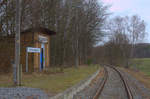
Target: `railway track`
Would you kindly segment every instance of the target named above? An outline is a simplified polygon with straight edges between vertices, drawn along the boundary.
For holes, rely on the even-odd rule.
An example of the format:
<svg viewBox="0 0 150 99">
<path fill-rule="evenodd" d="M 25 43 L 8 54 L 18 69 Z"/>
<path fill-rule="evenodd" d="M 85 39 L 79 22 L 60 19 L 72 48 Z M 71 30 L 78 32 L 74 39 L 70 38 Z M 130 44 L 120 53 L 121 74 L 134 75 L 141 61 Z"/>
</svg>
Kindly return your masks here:
<svg viewBox="0 0 150 99">
<path fill-rule="evenodd" d="M 117 71 L 117 73 L 122 81 L 124 85 L 127 96 L 127 99 L 133 99 L 133 96 L 128 84 L 124 77 L 123 77 L 121 73 L 118 69 L 113 66 L 108 65 L 110 66 L 108 66 L 107 64 L 107 67 L 113 69 L 116 73 Z M 108 72 L 108 71 L 105 65 L 104 68 L 104 75 L 103 80 L 102 80 L 100 85 L 94 97 L 92 98 L 95 99 L 99 99 L 99 97 L 100 97 L 106 83 L 107 83 L 108 75 L 109 77 Z"/>
</svg>

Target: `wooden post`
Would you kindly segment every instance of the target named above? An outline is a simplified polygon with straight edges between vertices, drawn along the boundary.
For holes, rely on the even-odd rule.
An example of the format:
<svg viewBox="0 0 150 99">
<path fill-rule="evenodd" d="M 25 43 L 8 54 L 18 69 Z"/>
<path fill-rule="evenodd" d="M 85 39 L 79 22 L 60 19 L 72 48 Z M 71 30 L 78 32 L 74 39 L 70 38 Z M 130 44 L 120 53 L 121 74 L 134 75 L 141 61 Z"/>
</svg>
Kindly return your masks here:
<svg viewBox="0 0 150 99">
<path fill-rule="evenodd" d="M 17 76 L 16 72 L 17 74 L 17 69 L 15 64 L 13 62 L 12 66 L 13 64 L 13 77 L 14 85 L 17 85 Z"/>
<path fill-rule="evenodd" d="M 26 72 L 28 72 L 28 52 L 27 49 L 29 48 L 26 48 Z"/>
<path fill-rule="evenodd" d="M 17 69 L 16 72 L 18 73 L 14 73 L 18 75 L 13 77 L 16 77 L 13 79 L 16 79 L 16 82 L 13 83 L 18 86 L 20 85 L 20 72 L 19 74 L 20 70 L 20 67 L 19 69 L 20 65 L 20 0 L 16 0 L 16 28 L 15 43 L 15 68 Z"/>
<path fill-rule="evenodd" d="M 20 64 L 19 71 L 19 86 L 21 86 L 22 82 L 22 64 Z"/>
</svg>

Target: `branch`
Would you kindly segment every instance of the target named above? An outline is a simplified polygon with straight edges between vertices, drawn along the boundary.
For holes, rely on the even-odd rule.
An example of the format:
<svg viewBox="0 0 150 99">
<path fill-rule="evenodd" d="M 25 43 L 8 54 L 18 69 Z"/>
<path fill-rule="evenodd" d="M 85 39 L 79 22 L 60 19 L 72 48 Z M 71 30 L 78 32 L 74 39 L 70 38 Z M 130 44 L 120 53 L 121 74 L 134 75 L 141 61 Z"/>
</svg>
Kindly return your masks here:
<svg viewBox="0 0 150 99">
<path fill-rule="evenodd" d="M 8 1 L 6 0 L 2 0 L 0 3 L 0 8 Z"/>
</svg>

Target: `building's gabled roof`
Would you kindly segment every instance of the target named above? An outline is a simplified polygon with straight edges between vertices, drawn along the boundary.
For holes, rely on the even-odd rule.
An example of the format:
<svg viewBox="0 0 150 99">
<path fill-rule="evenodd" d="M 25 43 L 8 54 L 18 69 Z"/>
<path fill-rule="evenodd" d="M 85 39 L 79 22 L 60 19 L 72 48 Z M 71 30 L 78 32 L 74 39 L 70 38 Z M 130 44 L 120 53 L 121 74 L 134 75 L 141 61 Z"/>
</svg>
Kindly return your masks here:
<svg viewBox="0 0 150 99">
<path fill-rule="evenodd" d="M 50 35 L 55 35 L 57 33 L 46 28 L 41 27 L 37 27 L 35 28 L 30 28 L 23 31 L 20 33 L 36 33 L 34 32 L 40 33 L 38 32 Z"/>
</svg>

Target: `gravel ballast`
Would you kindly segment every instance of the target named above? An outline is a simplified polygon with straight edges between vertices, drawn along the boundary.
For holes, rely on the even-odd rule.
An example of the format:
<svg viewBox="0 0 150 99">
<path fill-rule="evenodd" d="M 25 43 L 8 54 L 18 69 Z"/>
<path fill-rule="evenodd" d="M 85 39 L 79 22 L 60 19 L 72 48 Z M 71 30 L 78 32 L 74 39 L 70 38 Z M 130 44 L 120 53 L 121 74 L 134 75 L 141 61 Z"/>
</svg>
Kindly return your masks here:
<svg viewBox="0 0 150 99">
<path fill-rule="evenodd" d="M 0 99 L 48 99 L 48 95 L 41 90 L 36 88 L 31 88 L 21 87 L 17 87 L 15 88 L 0 88 Z"/>
<path fill-rule="evenodd" d="M 123 73 L 122 74 L 126 79 L 129 85 L 131 90 L 133 93 L 133 95 L 134 99 L 150 99 L 150 89 L 146 88 L 145 86 L 132 76 L 129 74 L 121 70 L 119 70 Z"/>
<path fill-rule="evenodd" d="M 127 99 L 127 95 L 125 90 L 124 87 L 124 83 L 123 85 L 122 81 L 117 73 L 113 69 L 109 68 L 107 68 L 109 77 L 108 78 L 108 79 L 99 99 Z M 147 88 L 141 83 L 132 76 L 126 72 L 124 72 L 121 70 L 120 70 L 122 75 L 128 84 L 130 89 L 131 89 L 133 95 L 133 99 L 150 99 L 150 90 Z M 76 95 L 75 94 L 73 99 L 93 99 L 94 94 L 95 95 L 97 88 L 98 88 L 101 81 L 101 78 L 98 79 L 100 80 L 95 82 L 90 86 L 88 86 L 83 90 L 79 92 Z"/>
<path fill-rule="evenodd" d="M 75 95 L 74 95 L 73 99 L 93 99 L 94 96 L 99 87 L 98 87 L 100 84 L 102 80 L 103 72 L 102 71 L 100 72 L 99 73 L 95 79 L 93 79 L 93 81 L 86 87 Z"/>
</svg>

